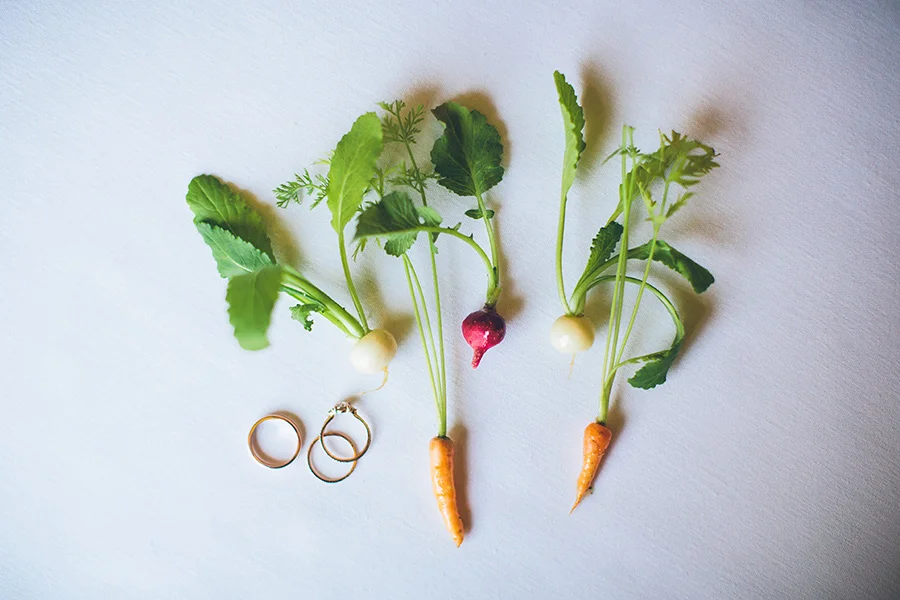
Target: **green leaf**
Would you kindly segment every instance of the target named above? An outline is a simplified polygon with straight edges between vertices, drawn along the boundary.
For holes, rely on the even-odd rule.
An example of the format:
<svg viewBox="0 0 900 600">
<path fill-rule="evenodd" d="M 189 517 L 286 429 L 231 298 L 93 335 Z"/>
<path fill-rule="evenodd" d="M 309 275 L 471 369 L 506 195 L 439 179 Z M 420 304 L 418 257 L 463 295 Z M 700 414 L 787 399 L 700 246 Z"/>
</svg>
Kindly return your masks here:
<svg viewBox="0 0 900 600">
<path fill-rule="evenodd" d="M 392 256 L 401 256 L 412 246 L 423 227 L 437 227 L 441 221 L 440 215 L 431 207 L 416 206 L 407 193 L 396 191 L 387 195 L 378 202 L 368 205 L 358 219 L 355 240 L 373 237 L 385 238 L 384 250 Z"/>
<path fill-rule="evenodd" d="M 229 318 L 234 330 L 234 334 L 243 349 L 258 350 L 267 347 L 269 343 L 266 334 L 282 280 L 281 268 L 276 265 L 271 265 L 254 272 L 234 276 L 229 281 L 226 296 Z"/>
<path fill-rule="evenodd" d="M 592 241 L 589 258 L 580 282 L 586 279 L 597 269 L 607 262 L 615 249 L 620 239 L 623 232 L 622 225 L 614 221 L 601 228 Z"/>
<path fill-rule="evenodd" d="M 353 217 L 362 204 L 364 195 L 376 173 L 376 162 L 383 149 L 383 138 L 381 122 L 373 111 L 359 117 L 348 132 L 339 142 L 331 158 L 328 176 L 327 204 L 332 214 L 332 227 L 340 234 Z"/>
<path fill-rule="evenodd" d="M 306 168 L 302 175 L 294 173 L 294 179 L 284 183 L 273 190 L 278 207 L 285 208 L 292 203 L 302 204 L 302 194 L 306 193 L 312 200 L 310 209 L 314 208 L 327 198 L 328 190 L 328 179 L 320 174 L 312 176 Z"/>
<path fill-rule="evenodd" d="M 237 237 L 252 245 L 273 259 L 271 244 L 261 217 L 239 194 L 213 176 L 207 175 L 199 175 L 190 182 L 186 198 L 188 205 L 195 215 L 194 224 L 208 223 L 229 231 Z"/>
<path fill-rule="evenodd" d="M 665 218 L 668 219 L 687 203 L 687 201 L 695 194 L 692 192 L 688 192 L 683 194 L 678 198 L 676 202 L 672 204 L 666 212 Z"/>
<path fill-rule="evenodd" d="M 478 220 L 482 219 L 482 213 L 480 208 L 476 206 L 476 208 L 465 211 L 465 216 Z M 490 219 L 494 217 L 495 211 L 491 209 L 486 209 L 487 218 Z"/>
<path fill-rule="evenodd" d="M 631 202 L 644 191 L 648 193 L 654 182 L 665 182 L 687 188 L 698 183 L 701 178 L 718 166 L 714 159 L 717 155 L 712 147 L 684 136 L 674 130 L 668 135 L 660 134 L 660 147 L 652 153 L 640 153 L 633 149 L 620 148 L 617 153 L 624 153 L 634 157 L 638 163 L 627 175 L 625 181 L 620 188 L 620 202 L 611 220 L 617 218 L 623 208 L 621 199 L 629 181 L 633 182 Z M 675 213 L 686 201 L 690 196 L 686 194 L 665 213 L 663 220 Z"/>
<path fill-rule="evenodd" d="M 565 150 L 562 177 L 562 194 L 567 194 L 575 179 L 577 166 L 581 156 L 586 146 L 583 135 L 583 131 L 585 124 L 583 109 L 578 103 L 577 97 L 573 88 L 559 71 L 554 71 L 554 78 L 558 94 L 558 98 L 565 126 Z"/>
<path fill-rule="evenodd" d="M 306 331 L 312 331 L 313 322 L 311 318 L 310 319 L 312 313 L 325 313 L 326 307 L 319 303 L 305 303 L 292 306 L 290 309 L 291 315 L 293 319 L 301 323 Z"/>
<path fill-rule="evenodd" d="M 225 278 L 256 271 L 264 267 L 272 265 L 273 261 L 270 256 L 248 242 L 236 236 L 227 230 L 206 222 L 196 223 L 197 229 L 211 250 L 221 276 Z"/>
<path fill-rule="evenodd" d="M 501 181 L 504 171 L 501 165 L 503 148 L 498 131 L 488 123 L 484 115 L 474 110 L 470 110 L 452 101 L 439 106 L 432 111 L 436 118 L 445 125 L 444 134 L 435 142 L 431 152 L 431 159 L 438 177 L 438 183 L 458 195 L 465 196 L 479 196 Z"/>
<path fill-rule="evenodd" d="M 645 358 L 649 359 L 645 363 L 628 381 L 633 387 L 643 389 L 650 389 L 665 382 L 668 371 L 678 354 L 682 343 L 683 338 L 679 337 L 668 350 L 648 355 Z"/>
<path fill-rule="evenodd" d="M 682 275 L 690 284 L 696 293 L 703 293 L 714 281 L 714 277 L 709 271 L 663 241 L 657 240 L 653 256 L 653 260 L 657 261 Z M 650 243 L 629 250 L 628 259 L 646 260 L 649 255 Z"/>
</svg>

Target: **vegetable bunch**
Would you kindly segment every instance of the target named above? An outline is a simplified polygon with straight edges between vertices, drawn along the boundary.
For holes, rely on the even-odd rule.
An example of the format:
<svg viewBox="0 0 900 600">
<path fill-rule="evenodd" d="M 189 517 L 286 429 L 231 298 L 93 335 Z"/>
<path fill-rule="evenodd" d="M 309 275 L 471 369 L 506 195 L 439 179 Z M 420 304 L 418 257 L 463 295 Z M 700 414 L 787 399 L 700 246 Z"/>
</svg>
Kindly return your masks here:
<svg viewBox="0 0 900 600">
<path fill-rule="evenodd" d="M 348 292 L 356 310 L 356 317 L 292 266 L 276 262 L 262 218 L 238 193 L 212 176 L 202 175 L 194 178 L 188 186 L 187 203 L 195 215 L 194 224 L 212 251 L 221 275 L 229 280 L 226 296 L 229 317 L 235 336 L 242 347 L 249 350 L 258 350 L 268 346 L 267 330 L 278 294 L 282 292 L 300 302 L 290 308 L 292 316 L 307 330 L 312 330 L 312 314 L 319 314 L 356 342 L 350 353 L 351 363 L 362 373 L 384 372 L 386 378 L 388 365 L 396 353 L 396 341 L 387 330 L 370 328 L 349 269 L 344 230 L 360 207 L 369 183 L 368 177 L 360 174 L 372 169 L 383 147 L 380 124 L 376 116 L 359 118 L 337 145 L 330 162 L 329 179 L 333 184 L 323 188 L 320 200 L 326 199 L 332 214 L 331 224 L 337 236 L 338 248 Z"/>
<path fill-rule="evenodd" d="M 665 382 L 669 370 L 680 351 L 685 333 L 684 324 L 668 295 L 650 283 L 651 264 L 655 261 L 681 274 L 698 294 L 704 291 L 715 281 L 710 272 L 661 239 L 660 231 L 664 224 L 683 207 L 694 194 L 690 189 L 716 166 L 714 148 L 675 132 L 668 135 L 660 134 L 660 147 L 652 153 L 643 153 L 634 146 L 632 127 L 623 126 L 621 145 L 606 160 L 620 157 L 622 182 L 619 186 L 618 202 L 607 222 L 593 239 L 587 263 L 570 296 L 566 294 L 562 268 L 562 252 L 568 195 L 575 179 L 579 161 L 586 146 L 583 134 L 585 119 L 574 90 L 558 70 L 554 76 L 565 127 L 565 151 L 563 165 L 556 253 L 557 288 L 565 313 L 554 322 L 550 331 L 551 344 L 561 352 L 574 355 L 591 347 L 594 340 L 594 324 L 583 314 L 588 292 L 603 283 L 611 283 L 613 287 L 602 367 L 602 384 L 598 418 L 585 429 L 583 463 L 578 483 L 574 510 L 590 487 L 612 436 L 606 424 L 614 381 L 619 370 L 626 366 L 642 365 L 627 381 L 635 388 L 649 389 Z M 628 358 L 624 354 L 646 291 L 661 303 L 671 317 L 676 332 L 669 348 Z M 642 207 L 652 228 L 650 240 L 643 244 L 631 246 L 631 231 Z M 629 317 L 624 321 L 624 293 L 626 285 L 636 286 L 637 292 Z M 641 278 L 628 274 L 628 261 L 644 263 Z"/>
<path fill-rule="evenodd" d="M 370 112 L 359 117 L 326 161 L 327 173 L 310 174 L 309 169 L 273 190 L 280 207 L 285 208 L 309 196 L 312 209 L 323 203 L 329 208 L 348 295 L 355 309 L 355 316 L 292 266 L 276 262 L 262 218 L 240 194 L 212 176 L 202 175 L 191 180 L 187 196 L 196 227 L 212 251 L 221 275 L 228 279 L 228 313 L 236 337 L 243 349 L 258 350 L 268 346 L 267 330 L 278 294 L 283 293 L 299 301 L 291 309 L 291 316 L 311 331 L 314 315 L 320 315 L 356 342 L 350 353 L 351 362 L 363 373 L 385 373 L 397 347 L 393 335 L 382 329 L 371 329 L 351 274 L 345 229 L 356 218 L 354 257 L 366 248 L 367 240 L 377 239 L 386 253 L 402 260 L 438 414 L 438 433 L 431 443 L 432 480 L 440 511 L 458 546 L 463 540 L 463 528 L 457 505 L 453 474 L 453 443 L 447 435 L 447 383 L 437 256 L 437 239 L 458 239 L 475 252 L 484 265 L 488 281 L 483 307 L 467 316 L 462 323 L 463 336 L 474 352 L 472 367 L 477 367 L 485 351 L 503 340 L 506 324 L 495 308 L 501 290 L 496 237 L 492 222 L 494 211 L 486 207 L 485 194 L 503 178 L 501 136 L 482 114 L 450 101 L 431 111 L 444 128 L 430 150 L 431 168 L 422 168 L 412 150 L 426 115 L 423 105 L 410 109 L 400 100 L 381 104 L 383 116 Z M 457 196 L 473 197 L 477 205 L 463 214 L 484 224 L 490 254 L 472 236 L 461 232 L 461 222 L 448 228 L 435 208 L 429 205 L 428 184 L 433 180 Z M 420 234 L 426 238 L 432 291 L 427 295 L 409 253 Z M 403 158 L 392 162 L 383 153 L 386 144 L 401 145 Z"/>
<path fill-rule="evenodd" d="M 379 199 L 365 208 L 359 216 L 355 238 L 361 242 L 374 238 L 381 240 L 385 253 L 402 260 L 438 415 L 438 432 L 430 443 L 431 471 L 434 492 L 446 525 L 457 545 L 463 541 L 463 525 L 459 515 L 453 473 L 453 442 L 447 435 L 447 383 L 439 277 L 436 258 L 438 240 L 452 239 L 462 241 L 475 252 L 484 264 L 487 275 L 487 287 L 484 306 L 466 317 L 461 325 L 464 338 L 474 351 L 472 366 L 477 367 L 485 351 L 500 342 L 505 334 L 505 322 L 494 308 L 501 292 L 496 238 L 491 221 L 495 212 L 487 208 L 484 194 L 502 179 L 502 147 L 499 134 L 481 113 L 453 102 L 436 107 L 431 113 L 444 125 L 443 134 L 435 141 L 430 154 L 433 170 L 421 167 L 413 151 L 425 117 L 424 106 L 408 109 L 403 101 L 380 104 L 385 113 L 382 120 L 386 142 L 402 146 L 404 158 L 397 162 L 383 165 L 381 173 L 395 173 L 386 181 L 383 175 L 373 189 Z M 490 249 L 490 255 L 469 235 L 461 233 L 461 222 L 448 228 L 429 200 L 427 183 L 432 180 L 458 196 L 475 197 L 476 207 L 465 211 L 465 215 L 484 223 Z M 428 267 L 431 277 L 431 292 L 426 294 L 410 251 L 420 232 L 426 240 Z"/>
</svg>

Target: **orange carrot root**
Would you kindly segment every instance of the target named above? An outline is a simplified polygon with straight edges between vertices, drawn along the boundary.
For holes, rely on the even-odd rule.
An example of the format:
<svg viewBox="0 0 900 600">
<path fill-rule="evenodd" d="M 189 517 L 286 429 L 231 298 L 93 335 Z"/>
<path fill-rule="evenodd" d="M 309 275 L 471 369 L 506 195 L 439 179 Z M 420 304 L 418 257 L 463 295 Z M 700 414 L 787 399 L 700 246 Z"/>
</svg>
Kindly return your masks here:
<svg viewBox="0 0 900 600">
<path fill-rule="evenodd" d="M 570 513 L 576 508 L 590 488 L 599 468 L 600 463 L 611 441 L 612 433 L 607 427 L 597 422 L 592 422 L 585 428 L 583 446 L 583 465 L 578 478 L 576 499 Z"/>
<path fill-rule="evenodd" d="M 430 441 L 430 459 L 431 473 L 434 493 L 445 525 L 456 543 L 457 547 L 461 545 L 463 538 L 463 524 L 458 510 L 453 468 L 453 443 L 450 438 L 437 436 Z"/>
</svg>

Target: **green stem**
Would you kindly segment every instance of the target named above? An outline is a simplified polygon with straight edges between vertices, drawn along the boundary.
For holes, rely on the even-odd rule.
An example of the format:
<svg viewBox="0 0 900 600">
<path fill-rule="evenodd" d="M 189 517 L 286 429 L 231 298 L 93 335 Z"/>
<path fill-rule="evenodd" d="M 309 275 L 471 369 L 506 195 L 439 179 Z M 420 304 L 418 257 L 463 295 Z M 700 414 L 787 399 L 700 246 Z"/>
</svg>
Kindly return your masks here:
<svg viewBox="0 0 900 600">
<path fill-rule="evenodd" d="M 614 361 L 618 364 L 621 360 L 634 325 L 641 301 L 644 290 L 646 286 L 658 236 L 659 230 L 659 226 L 654 226 L 654 231 L 651 241 L 645 268 L 637 294 L 634 305 L 621 345 L 618 355 Z"/>
<path fill-rule="evenodd" d="M 487 304 L 491 309 L 495 305 L 499 296 L 500 284 L 500 278 L 499 259 L 495 233 L 487 213 L 486 205 L 481 194 L 477 191 L 475 195 L 487 233 L 491 255 L 493 282 L 494 289 L 497 291 L 496 297 L 491 298 L 490 293 Z"/>
<path fill-rule="evenodd" d="M 496 274 L 490 259 L 478 243 L 471 238 L 451 228 L 430 226 L 423 226 L 414 230 L 416 231 L 445 234 L 458 239 L 466 243 L 478 254 L 485 266 L 488 276 L 489 285 L 486 297 L 487 299 L 486 304 L 493 307 L 499 295 L 499 288 L 498 283 L 495 278 Z"/>
<path fill-rule="evenodd" d="M 325 306 L 327 313 L 331 313 L 335 318 L 343 324 L 342 330 L 350 336 L 359 339 L 366 333 L 359 321 L 354 317 L 342 306 L 335 301 L 326 293 L 313 284 L 298 272 L 290 267 L 283 267 L 283 287 L 293 289 L 303 295 Z M 302 301 L 304 298 L 291 294 Z M 329 321 L 336 322 L 330 318 Z"/>
<path fill-rule="evenodd" d="M 422 315 L 419 309 L 419 301 L 417 297 L 411 273 L 413 269 L 412 264 L 408 256 L 404 255 L 403 260 L 410 293 L 414 308 L 414 313 L 427 365 L 439 420 L 439 428 L 438 435 L 442 436 L 446 436 L 447 427 L 446 424 L 446 401 L 442 402 L 441 395 L 437 384 L 435 381 L 435 374 L 425 335 L 425 330 L 422 324 Z"/>
<path fill-rule="evenodd" d="M 602 370 L 604 381 L 610 377 L 610 369 L 616 355 L 616 346 L 618 339 L 622 300 L 624 293 L 624 278 L 626 270 L 627 258 L 627 252 L 620 252 L 615 279 L 615 287 L 610 307 L 609 322 Z M 633 178 L 627 178 L 627 167 L 628 127 L 624 126 L 622 134 L 622 144 L 623 150 L 621 167 L 622 185 L 620 189 L 620 195 L 623 218 L 623 231 L 620 243 L 623 249 L 628 249 L 628 240 L 631 198 L 631 182 Z"/>
<path fill-rule="evenodd" d="M 446 430 L 446 413 L 447 391 L 446 366 L 444 342 L 442 322 L 442 314 L 439 285 L 436 261 L 436 250 L 433 239 L 429 236 L 431 265 L 435 302 L 436 323 L 438 335 L 439 349 L 440 380 L 441 384 L 441 396 L 443 400 L 442 421 Z"/>
<path fill-rule="evenodd" d="M 435 303 L 435 311 L 437 334 L 439 346 L 439 354 L 434 355 L 439 364 L 439 376 L 440 398 L 438 410 L 439 414 L 441 435 L 446 435 L 446 410 L 447 394 L 446 365 L 442 321 L 442 314 L 438 274 L 436 260 L 437 250 L 434 241 L 434 236 L 428 234 L 428 238 Z M 403 142 L 414 170 L 419 176 L 420 172 L 408 138 L 404 135 Z M 418 184 L 416 188 L 424 206 L 428 206 L 426 194 L 421 179 L 417 179 Z M 414 277 L 416 274 L 410 260 L 404 256 Z M 423 306 L 425 306 L 424 295 L 420 285 L 419 290 L 422 298 Z M 398 122 L 402 121 L 398 112 L 397 116 Z M 428 318 L 429 330 L 430 336 L 430 318 Z M 417 286 L 419 278 L 415 277 Z M 432 337 L 432 348 L 435 342 Z M 427 308 L 423 308 L 426 312 L 427 318 Z"/>
<path fill-rule="evenodd" d="M 632 284 L 642 285 L 656 296 L 664 306 L 672 318 L 676 328 L 676 340 L 684 337 L 684 325 L 674 305 L 665 294 L 653 285 L 636 278 L 625 276 L 622 281 Z M 601 397 L 598 421 L 605 422 L 608 414 L 610 395 L 615 374 L 624 365 L 641 361 L 645 356 L 637 357 L 612 365 L 609 373 L 605 375 Z M 618 281 L 617 276 L 604 276 L 596 279 L 594 285 L 607 281 Z"/>
<path fill-rule="evenodd" d="M 447 233 L 465 241 L 475 249 L 484 262 L 488 273 L 489 283 L 486 299 L 486 305 L 493 307 L 498 299 L 500 290 L 499 273 L 499 266 L 497 260 L 497 248 L 494 233 L 486 213 L 486 208 L 481 194 L 475 194 L 487 230 L 491 254 L 489 259 L 483 249 L 471 238 L 448 228 L 439 228 L 435 229 L 429 228 L 423 230 L 435 233 Z M 434 266 L 436 250 L 433 239 L 430 239 L 430 251 L 433 264 L 433 274 L 435 283 L 436 303 L 438 310 L 438 328 L 440 332 L 440 317 L 439 300 L 437 288 L 437 274 Z M 416 173 L 420 172 L 408 139 L 404 136 L 403 143 L 413 169 Z M 413 188 L 419 193 L 424 206 L 428 206 L 424 188 L 420 183 Z M 399 114 L 396 114 L 397 120 L 401 121 Z M 443 340 L 441 336 L 441 346 L 443 349 Z"/>
<path fill-rule="evenodd" d="M 411 259 L 407 259 L 409 263 L 409 270 L 412 276 L 416 291 L 421 304 L 427 338 L 430 344 L 430 353 L 435 359 L 439 356 L 431 323 L 431 316 L 429 312 L 427 303 L 423 289 Z M 442 381 L 439 375 L 439 364 L 435 371 L 438 377 L 437 384 L 439 389 L 443 389 Z"/>
<path fill-rule="evenodd" d="M 362 327 L 364 335 L 370 331 L 364 312 L 363 307 L 351 276 L 348 260 L 343 230 L 338 233 L 338 239 L 341 262 L 347 284 L 348 290 L 359 317 L 359 321 Z"/>
<path fill-rule="evenodd" d="M 326 311 L 319 313 L 328 320 L 349 337 L 358 339 L 358 336 L 351 332 L 348 328 L 346 324 L 330 311 Z M 280 290 L 302 303 L 315 303 L 317 300 L 300 291 L 293 288 L 287 285 L 282 285 Z"/>
<path fill-rule="evenodd" d="M 564 189 L 561 193 L 557 235 L 556 254 L 556 268 L 557 284 L 559 297 L 567 314 L 570 315 L 574 314 L 569 304 L 565 290 L 562 266 L 563 240 L 564 236 L 566 208 L 567 200 L 567 194 Z"/>
</svg>

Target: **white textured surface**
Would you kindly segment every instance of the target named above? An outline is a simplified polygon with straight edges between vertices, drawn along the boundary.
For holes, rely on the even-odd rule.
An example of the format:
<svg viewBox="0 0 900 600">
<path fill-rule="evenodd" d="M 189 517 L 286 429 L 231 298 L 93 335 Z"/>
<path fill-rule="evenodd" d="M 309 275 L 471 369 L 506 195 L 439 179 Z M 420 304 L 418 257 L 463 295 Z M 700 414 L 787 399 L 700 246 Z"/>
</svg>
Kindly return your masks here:
<svg viewBox="0 0 900 600">
<path fill-rule="evenodd" d="M 63 598 L 744 598 L 843 599 L 900 597 L 900 439 L 898 217 L 900 113 L 900 10 L 895 2 L 577 2 L 561 8 L 538 2 L 373 2 L 71 3 L 0 1 L 0 250 L 4 262 L 0 309 L 0 599 Z M 280 408 L 298 413 L 310 439 L 329 406 L 373 382 L 348 374 L 345 341 L 321 324 L 310 336 L 289 320 L 282 302 L 266 352 L 241 352 L 226 322 L 223 285 L 183 203 L 186 184 L 196 173 L 213 172 L 271 203 L 270 189 L 329 150 L 358 114 L 399 95 L 432 104 L 460 96 L 498 121 L 508 152 L 506 177 L 494 193 L 509 284 L 501 309 L 511 316 L 507 340 L 472 373 L 466 348 L 450 326 L 451 421 L 461 446 L 462 484 L 471 532 L 457 551 L 439 521 L 427 476 L 427 444 L 436 422 L 416 337 L 405 336 L 387 388 L 361 404 L 377 432 L 372 452 L 346 484 L 324 487 L 300 466 L 272 473 L 251 462 L 243 441 L 257 417 Z M 718 282 L 699 301 L 678 292 L 691 329 L 689 346 L 665 386 L 648 393 L 621 387 L 618 434 L 593 495 L 569 517 L 583 426 L 596 414 L 598 350 L 579 360 L 574 377 L 544 339 L 558 310 L 551 254 L 563 137 L 551 74 L 556 67 L 569 74 L 588 107 L 593 162 L 612 147 L 623 120 L 638 127 L 638 145 L 651 146 L 656 128 L 684 130 L 714 143 L 724 166 L 704 183 L 692 207 L 673 223 L 667 238 L 713 270 Z M 341 279 L 324 212 L 280 211 L 279 250 L 332 287 Z M 595 169 L 575 187 L 566 255 L 571 279 L 595 229 L 611 208 L 616 169 Z M 466 250 L 447 245 L 443 253 L 447 322 L 456 324 L 481 298 L 483 274 Z M 360 268 L 377 275 L 385 312 L 374 321 L 410 322 L 397 264 L 374 254 Z M 644 337 L 669 335 L 661 320 Z"/>
</svg>

